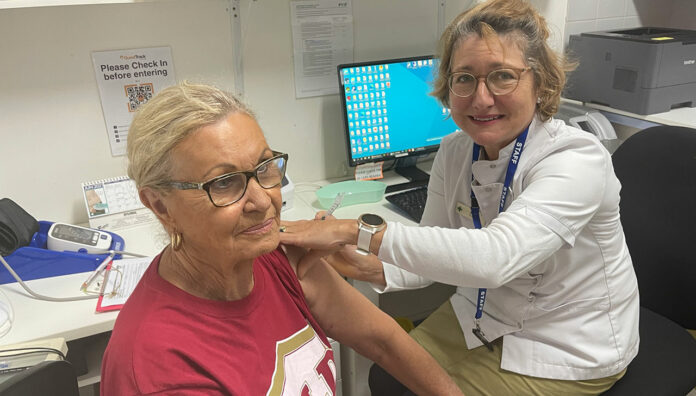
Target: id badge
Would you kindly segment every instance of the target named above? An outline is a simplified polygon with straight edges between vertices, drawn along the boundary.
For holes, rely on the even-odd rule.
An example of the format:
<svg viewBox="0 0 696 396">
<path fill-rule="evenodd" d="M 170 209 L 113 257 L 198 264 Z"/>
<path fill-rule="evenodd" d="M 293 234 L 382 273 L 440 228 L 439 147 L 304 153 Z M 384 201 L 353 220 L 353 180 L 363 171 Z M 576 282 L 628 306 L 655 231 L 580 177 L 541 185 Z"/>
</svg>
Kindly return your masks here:
<svg viewBox="0 0 696 396">
<path fill-rule="evenodd" d="M 475 328 L 472 329 L 472 333 L 491 351 L 493 351 L 493 347 L 491 343 L 486 339 L 485 335 L 478 324 L 477 324 Z"/>
</svg>

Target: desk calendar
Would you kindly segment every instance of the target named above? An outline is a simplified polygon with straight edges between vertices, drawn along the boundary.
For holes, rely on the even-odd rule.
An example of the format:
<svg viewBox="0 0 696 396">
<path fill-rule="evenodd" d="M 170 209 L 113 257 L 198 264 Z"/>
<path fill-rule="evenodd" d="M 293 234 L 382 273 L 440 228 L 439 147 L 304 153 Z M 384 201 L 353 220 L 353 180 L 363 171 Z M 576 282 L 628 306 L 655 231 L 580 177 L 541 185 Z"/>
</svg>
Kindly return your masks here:
<svg viewBox="0 0 696 396">
<path fill-rule="evenodd" d="M 134 181 L 125 176 L 117 177 L 82 183 L 82 190 L 87 211 L 90 227 L 100 229 L 116 230 L 156 221 L 155 215 L 141 203 Z"/>
</svg>

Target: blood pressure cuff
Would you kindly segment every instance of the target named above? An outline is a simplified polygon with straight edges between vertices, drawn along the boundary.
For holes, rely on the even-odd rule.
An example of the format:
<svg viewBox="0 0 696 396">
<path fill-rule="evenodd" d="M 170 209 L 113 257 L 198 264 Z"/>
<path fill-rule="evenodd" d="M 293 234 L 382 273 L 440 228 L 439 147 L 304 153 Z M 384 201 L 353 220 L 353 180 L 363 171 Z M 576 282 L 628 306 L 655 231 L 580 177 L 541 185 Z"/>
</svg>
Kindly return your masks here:
<svg viewBox="0 0 696 396">
<path fill-rule="evenodd" d="M 0 199 L 0 255 L 5 256 L 10 254 L 20 247 L 29 245 L 33 236 L 39 229 L 39 224 L 36 220 L 17 204 L 8 198 Z"/>
</svg>

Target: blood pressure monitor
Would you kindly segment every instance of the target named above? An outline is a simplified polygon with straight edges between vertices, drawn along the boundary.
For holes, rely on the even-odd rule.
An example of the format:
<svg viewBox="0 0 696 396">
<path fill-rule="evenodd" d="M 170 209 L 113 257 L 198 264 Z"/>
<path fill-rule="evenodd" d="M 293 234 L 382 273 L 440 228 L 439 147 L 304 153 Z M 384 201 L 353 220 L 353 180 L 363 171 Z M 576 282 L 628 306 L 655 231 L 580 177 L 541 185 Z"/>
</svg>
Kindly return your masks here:
<svg viewBox="0 0 696 396">
<path fill-rule="evenodd" d="M 49 229 L 47 236 L 47 245 L 48 249 L 56 251 L 85 251 L 91 254 L 103 253 L 111 248 L 112 240 L 112 236 L 108 233 L 88 228 L 62 223 L 53 223 Z"/>
</svg>

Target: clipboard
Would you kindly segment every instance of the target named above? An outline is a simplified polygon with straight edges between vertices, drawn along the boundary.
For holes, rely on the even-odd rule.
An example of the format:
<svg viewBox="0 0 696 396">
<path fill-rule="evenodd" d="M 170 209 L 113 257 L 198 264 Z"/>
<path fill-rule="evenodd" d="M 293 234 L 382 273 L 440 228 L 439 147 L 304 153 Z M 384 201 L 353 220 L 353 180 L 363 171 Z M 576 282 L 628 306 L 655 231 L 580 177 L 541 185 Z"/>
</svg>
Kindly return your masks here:
<svg viewBox="0 0 696 396">
<path fill-rule="evenodd" d="M 96 312 L 107 312 L 121 309 L 140 281 L 145 272 L 149 267 L 155 257 L 138 257 L 118 260 L 114 260 L 106 266 L 101 292 L 97 302 Z"/>
</svg>

